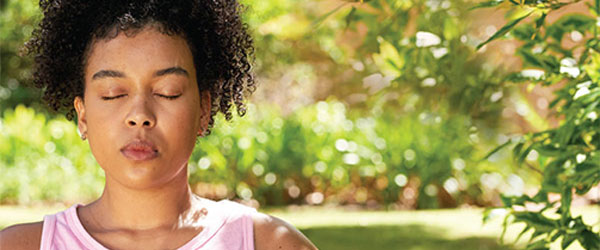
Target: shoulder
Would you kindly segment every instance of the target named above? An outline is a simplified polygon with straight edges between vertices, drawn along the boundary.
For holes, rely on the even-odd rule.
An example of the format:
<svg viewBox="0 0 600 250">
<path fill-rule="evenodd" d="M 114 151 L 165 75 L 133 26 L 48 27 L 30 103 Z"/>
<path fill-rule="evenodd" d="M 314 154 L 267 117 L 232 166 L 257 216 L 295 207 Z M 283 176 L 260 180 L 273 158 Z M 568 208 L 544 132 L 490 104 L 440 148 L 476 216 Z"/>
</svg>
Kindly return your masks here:
<svg viewBox="0 0 600 250">
<path fill-rule="evenodd" d="M 30 223 L 20 224 L 11 226 L 0 231 L 0 249 L 12 249 L 17 250 L 40 249 L 40 244 L 43 225 L 43 221 Z"/>
<path fill-rule="evenodd" d="M 258 250 L 283 249 L 313 250 L 317 249 L 315 245 L 311 243 L 309 239 L 293 226 L 283 220 L 276 217 L 257 212 L 258 213 L 253 213 L 252 218 L 254 225 L 255 248 Z"/>
</svg>

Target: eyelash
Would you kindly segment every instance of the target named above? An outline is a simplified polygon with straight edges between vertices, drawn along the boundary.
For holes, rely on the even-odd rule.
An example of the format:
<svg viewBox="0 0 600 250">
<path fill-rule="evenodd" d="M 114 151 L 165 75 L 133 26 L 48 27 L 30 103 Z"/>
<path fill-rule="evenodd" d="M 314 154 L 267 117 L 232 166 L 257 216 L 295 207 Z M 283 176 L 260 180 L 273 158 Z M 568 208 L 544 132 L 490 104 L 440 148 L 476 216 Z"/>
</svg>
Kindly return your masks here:
<svg viewBox="0 0 600 250">
<path fill-rule="evenodd" d="M 158 96 L 171 100 L 175 99 L 181 96 L 182 95 L 170 96 L 169 96 L 157 94 Z M 117 95 L 119 96 L 109 97 L 102 97 L 103 100 L 111 100 L 119 98 L 124 96 L 126 95 Z"/>
<path fill-rule="evenodd" d="M 103 100 L 111 100 L 116 99 L 125 95 L 117 95 L 119 96 L 109 97 L 102 97 Z"/>
<path fill-rule="evenodd" d="M 160 94 L 157 96 L 163 97 L 167 99 L 172 100 L 177 98 L 181 96 L 181 95 L 172 96 L 160 95 Z"/>
</svg>

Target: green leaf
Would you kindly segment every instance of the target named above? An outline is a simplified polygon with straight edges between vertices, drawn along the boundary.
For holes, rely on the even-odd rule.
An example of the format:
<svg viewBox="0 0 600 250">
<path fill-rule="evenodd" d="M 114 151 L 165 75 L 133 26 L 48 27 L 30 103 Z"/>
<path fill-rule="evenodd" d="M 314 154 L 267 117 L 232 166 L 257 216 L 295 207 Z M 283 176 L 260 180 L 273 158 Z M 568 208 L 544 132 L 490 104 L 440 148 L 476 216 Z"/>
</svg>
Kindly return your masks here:
<svg viewBox="0 0 600 250">
<path fill-rule="evenodd" d="M 542 233 L 546 233 L 552 231 L 557 225 L 557 221 L 548 218 L 536 212 L 516 212 L 514 214 L 516 222 L 526 222 L 530 226 L 534 228 L 538 232 Z"/>
<path fill-rule="evenodd" d="M 350 2 L 347 2 L 343 3 L 334 9 L 326 13 L 313 21 L 311 25 L 313 29 L 316 28 L 330 16 L 336 12 L 349 3 Z"/>
<path fill-rule="evenodd" d="M 504 219 L 502 225 L 502 229 L 503 227 L 500 237 L 500 243 L 503 244 L 504 244 L 504 237 L 507 230 L 508 225 L 508 221 L 510 217 L 508 214 Z"/>
<path fill-rule="evenodd" d="M 529 243 L 526 249 L 529 250 L 548 250 L 547 243 L 545 240 L 546 239 L 542 239 L 530 244 Z"/>
<path fill-rule="evenodd" d="M 567 144 L 568 141 L 570 141 L 572 135 L 575 131 L 575 126 L 576 126 L 572 118 L 563 124 L 563 126 L 558 129 L 556 134 L 555 135 L 555 140 L 559 145 L 563 145 Z"/>
<path fill-rule="evenodd" d="M 595 24 L 595 19 L 589 16 L 581 14 L 571 14 L 563 16 L 555 23 L 557 23 L 568 29 L 578 30 L 578 31 L 582 32 L 584 31 L 592 25 Z"/>
<path fill-rule="evenodd" d="M 587 162 L 583 162 L 579 164 L 575 167 L 575 172 L 580 175 L 592 175 L 600 172 L 600 165 L 593 163 L 595 162 L 589 161 Z"/>
<path fill-rule="evenodd" d="M 543 13 L 541 17 L 536 20 L 536 30 L 539 30 L 541 28 L 545 21 L 547 14 L 548 13 Z"/>
<path fill-rule="evenodd" d="M 508 141 L 501 145 L 495 148 L 491 151 L 484 157 L 480 160 L 482 161 L 487 159 L 494 154 L 504 148 L 512 143 L 509 139 Z"/>
<path fill-rule="evenodd" d="M 547 54 L 534 54 L 528 50 L 522 49 L 518 49 L 517 53 L 522 56 L 525 62 L 531 66 L 545 69 L 546 72 L 558 72 L 560 65 L 558 61 L 554 56 Z"/>
<path fill-rule="evenodd" d="M 482 224 L 486 224 L 489 220 L 490 219 L 490 215 L 491 211 L 495 208 L 490 207 L 486 207 L 483 213 L 482 222 Z"/>
<path fill-rule="evenodd" d="M 542 188 L 547 192 L 551 192 L 562 193 L 562 182 L 558 178 L 559 174 L 561 174 L 564 170 L 563 165 L 565 161 L 564 159 L 559 159 L 550 162 L 544 169 L 544 178 L 542 184 Z"/>
<path fill-rule="evenodd" d="M 595 19 L 585 15 L 579 14 L 568 14 L 561 17 L 547 28 L 546 32 L 546 36 L 551 37 L 560 43 L 565 33 L 570 32 L 576 30 L 584 34 L 587 30 L 591 28 L 595 23 Z"/>
<path fill-rule="evenodd" d="M 512 207 L 513 203 L 512 201 L 513 199 L 512 197 L 506 196 L 502 194 L 500 194 L 500 196 L 501 200 L 505 207 Z"/>
<path fill-rule="evenodd" d="M 531 25 L 527 24 L 523 24 L 516 27 L 512 30 L 511 34 L 516 38 L 520 40 L 526 41 L 530 41 L 536 32 L 536 29 Z"/>
<path fill-rule="evenodd" d="M 346 28 L 348 28 L 351 22 L 355 19 L 356 7 L 353 6 L 351 10 L 348 14 L 345 19 L 346 23 Z"/>
<path fill-rule="evenodd" d="M 523 142 L 519 142 L 513 149 L 513 156 L 516 157 L 519 155 L 524 145 L 524 143 Z"/>
<path fill-rule="evenodd" d="M 555 234 L 551 237 L 550 242 L 554 242 L 555 241 L 562 235 L 561 232 L 562 231 L 557 231 L 559 232 L 553 233 Z"/>
<path fill-rule="evenodd" d="M 586 249 L 600 249 L 600 235 L 597 234 L 587 229 L 584 229 L 579 235 L 579 240 L 582 246 Z"/>
<path fill-rule="evenodd" d="M 532 11 L 525 15 L 510 22 L 504 26 L 489 38 L 489 39 L 482 43 L 476 46 L 478 47 L 475 48 L 479 49 L 486 44 L 502 36 L 508 32 L 517 24 L 521 21 L 526 18 L 534 12 Z"/>
<path fill-rule="evenodd" d="M 533 148 L 534 144 L 531 145 L 521 152 L 517 159 L 517 164 L 520 165 L 524 162 L 527 156 L 531 151 Z"/>
<path fill-rule="evenodd" d="M 479 8 L 483 8 L 494 7 L 499 5 L 505 1 L 502 0 L 494 0 L 490 1 L 484 2 L 479 3 L 474 6 L 468 9 L 471 10 L 477 9 Z"/>
<path fill-rule="evenodd" d="M 565 249 L 574 242 L 577 238 L 575 235 L 567 234 L 565 234 L 561 244 L 563 250 L 564 249 Z"/>
<path fill-rule="evenodd" d="M 590 93 L 580 97 L 580 98 L 576 100 L 581 103 L 586 104 L 593 101 L 597 100 L 600 96 L 600 88 L 595 88 L 595 89 L 590 91 Z"/>
<path fill-rule="evenodd" d="M 546 45 L 548 49 L 562 54 L 564 58 L 565 57 L 573 57 L 573 51 L 570 49 L 566 49 L 556 42 L 550 42 Z M 584 51 L 587 52 L 587 51 L 588 50 Z"/>
<path fill-rule="evenodd" d="M 515 245 L 519 240 L 525 233 L 531 229 L 532 229 L 529 225 L 525 225 L 527 226 L 521 231 L 517 237 L 514 242 Z"/>
<path fill-rule="evenodd" d="M 566 224 L 570 221 L 571 215 L 570 210 L 572 199 L 572 188 L 568 187 L 563 190 L 561 197 L 561 205 L 559 209 L 561 213 L 561 224 L 564 225 L 568 225 Z"/>
<path fill-rule="evenodd" d="M 540 203 L 546 203 L 548 202 L 547 193 L 545 190 L 541 190 L 531 199 L 535 202 Z"/>
<path fill-rule="evenodd" d="M 537 56 L 534 55 L 528 51 L 524 50 L 519 50 L 518 53 L 522 56 L 525 61 L 526 62 L 535 67 L 544 68 L 545 68 L 545 65 L 539 60 Z"/>
<path fill-rule="evenodd" d="M 396 77 L 400 76 L 403 72 L 403 68 L 405 64 L 404 58 L 400 54 L 396 47 L 387 41 L 384 40 L 380 42 L 379 49 L 379 53 L 372 54 L 373 59 L 375 63 L 382 73 L 391 76 Z"/>
<path fill-rule="evenodd" d="M 531 238 L 532 239 L 534 239 L 541 235 L 547 234 L 550 231 L 545 231 L 535 230 L 532 235 Z"/>
<path fill-rule="evenodd" d="M 509 2 L 513 3 L 515 5 L 520 5 L 520 3 L 515 1 L 516 0 L 509 0 Z"/>
<path fill-rule="evenodd" d="M 535 147 L 535 149 L 540 155 L 549 156 L 559 156 L 563 154 L 564 152 L 564 150 L 557 148 L 550 144 L 546 145 L 542 145 L 537 147 Z"/>
</svg>

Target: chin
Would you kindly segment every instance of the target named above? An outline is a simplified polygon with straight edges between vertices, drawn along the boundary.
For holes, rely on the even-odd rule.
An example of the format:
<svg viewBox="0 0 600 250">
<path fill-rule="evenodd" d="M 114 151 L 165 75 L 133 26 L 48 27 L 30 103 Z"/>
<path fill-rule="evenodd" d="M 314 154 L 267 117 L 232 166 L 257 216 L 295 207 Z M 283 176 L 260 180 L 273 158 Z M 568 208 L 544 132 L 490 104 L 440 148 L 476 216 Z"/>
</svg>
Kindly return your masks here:
<svg viewBox="0 0 600 250">
<path fill-rule="evenodd" d="M 177 178 L 177 174 L 171 171 L 166 172 L 161 170 L 157 167 L 148 165 L 147 166 L 141 165 L 136 166 L 129 166 L 125 174 L 120 177 L 123 177 L 119 182 L 123 185 L 129 188 L 136 189 L 144 189 L 160 187 L 165 185 Z"/>
</svg>

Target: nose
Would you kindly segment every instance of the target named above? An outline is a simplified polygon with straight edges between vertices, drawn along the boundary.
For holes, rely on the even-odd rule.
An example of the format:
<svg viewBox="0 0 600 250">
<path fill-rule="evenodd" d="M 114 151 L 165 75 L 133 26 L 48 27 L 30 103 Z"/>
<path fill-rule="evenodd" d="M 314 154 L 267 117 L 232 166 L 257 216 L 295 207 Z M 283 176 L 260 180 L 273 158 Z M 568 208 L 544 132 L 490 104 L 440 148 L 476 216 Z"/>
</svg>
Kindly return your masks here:
<svg viewBox="0 0 600 250">
<path fill-rule="evenodd" d="M 151 128 L 155 126 L 156 120 L 154 113 L 151 106 L 144 97 L 138 97 L 132 104 L 131 109 L 127 116 L 126 121 L 126 125 L 132 128 L 136 127 L 147 128 Z"/>
</svg>

